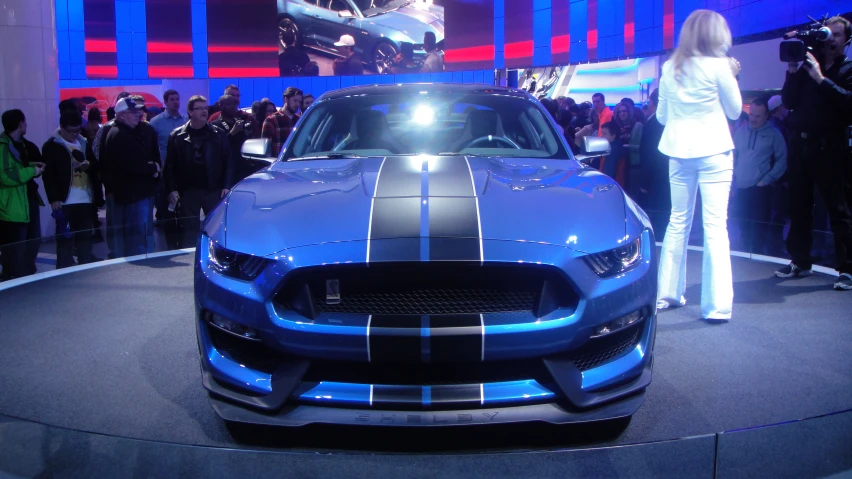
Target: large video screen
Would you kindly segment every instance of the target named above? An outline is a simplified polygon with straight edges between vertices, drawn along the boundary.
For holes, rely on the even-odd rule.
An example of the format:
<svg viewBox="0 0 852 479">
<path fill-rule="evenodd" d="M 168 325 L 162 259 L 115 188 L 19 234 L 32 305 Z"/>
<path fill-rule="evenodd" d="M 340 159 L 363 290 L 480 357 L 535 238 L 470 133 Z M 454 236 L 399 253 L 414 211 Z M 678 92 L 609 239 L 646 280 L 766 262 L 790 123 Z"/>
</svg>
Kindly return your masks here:
<svg viewBox="0 0 852 479">
<path fill-rule="evenodd" d="M 495 57 L 494 36 L 494 5 L 493 0 L 445 0 L 445 8 L 447 12 L 446 25 L 447 38 L 444 51 L 445 67 L 447 71 L 462 70 L 493 69 Z"/>
<path fill-rule="evenodd" d="M 443 71 L 443 58 L 440 54 L 444 39 L 444 0 L 245 0 L 235 3 L 231 0 L 207 0 L 209 72 L 210 78 L 241 77 L 360 75 L 375 74 L 398 74 Z"/>
</svg>

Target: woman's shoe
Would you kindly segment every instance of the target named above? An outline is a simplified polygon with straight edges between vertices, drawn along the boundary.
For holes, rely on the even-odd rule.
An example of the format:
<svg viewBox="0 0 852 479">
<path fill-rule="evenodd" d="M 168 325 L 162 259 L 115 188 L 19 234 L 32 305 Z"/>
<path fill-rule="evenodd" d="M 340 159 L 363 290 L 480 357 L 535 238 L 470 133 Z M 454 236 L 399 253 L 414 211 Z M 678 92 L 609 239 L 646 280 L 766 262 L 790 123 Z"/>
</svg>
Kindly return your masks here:
<svg viewBox="0 0 852 479">
<path fill-rule="evenodd" d="M 656 306 L 658 311 L 668 309 L 675 307 L 681 307 L 685 305 L 686 301 L 685 297 L 681 296 L 680 301 L 676 304 L 674 304 L 668 300 L 662 299 L 657 300 Z"/>
</svg>

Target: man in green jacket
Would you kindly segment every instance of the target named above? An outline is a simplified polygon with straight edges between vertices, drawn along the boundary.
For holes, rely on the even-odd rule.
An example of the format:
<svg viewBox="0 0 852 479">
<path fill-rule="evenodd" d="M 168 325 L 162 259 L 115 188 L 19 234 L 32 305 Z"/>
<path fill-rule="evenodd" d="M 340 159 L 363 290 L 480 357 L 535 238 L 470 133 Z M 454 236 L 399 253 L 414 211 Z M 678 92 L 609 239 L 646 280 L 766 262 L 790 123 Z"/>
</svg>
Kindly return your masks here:
<svg viewBox="0 0 852 479">
<path fill-rule="evenodd" d="M 2 114 L 2 123 L 4 131 L 0 136 L 0 246 L 2 247 L 3 263 L 2 279 L 11 279 L 27 275 L 27 269 L 24 259 L 25 243 L 30 216 L 30 209 L 27 183 L 34 178 L 40 176 L 44 168 L 43 163 L 29 163 L 27 149 L 23 145 L 22 138 L 26 132 L 27 124 L 22 110 L 8 110 Z"/>
</svg>

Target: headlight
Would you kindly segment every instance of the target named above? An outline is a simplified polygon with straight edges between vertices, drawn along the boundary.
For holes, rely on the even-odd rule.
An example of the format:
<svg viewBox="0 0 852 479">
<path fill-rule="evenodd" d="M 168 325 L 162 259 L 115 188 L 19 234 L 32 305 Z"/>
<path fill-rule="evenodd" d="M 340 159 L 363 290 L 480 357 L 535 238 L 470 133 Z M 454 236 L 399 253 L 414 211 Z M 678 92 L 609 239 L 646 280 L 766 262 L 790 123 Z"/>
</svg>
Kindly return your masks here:
<svg viewBox="0 0 852 479">
<path fill-rule="evenodd" d="M 213 240 L 208 238 L 208 255 L 210 264 L 214 269 L 222 274 L 238 279 L 250 281 L 255 279 L 269 262 L 268 259 L 232 251 L 217 245 Z"/>
<path fill-rule="evenodd" d="M 585 260 L 598 276 L 605 277 L 613 276 L 628 271 L 638 265 L 641 261 L 641 236 L 628 244 L 611 250 L 585 256 Z"/>
</svg>

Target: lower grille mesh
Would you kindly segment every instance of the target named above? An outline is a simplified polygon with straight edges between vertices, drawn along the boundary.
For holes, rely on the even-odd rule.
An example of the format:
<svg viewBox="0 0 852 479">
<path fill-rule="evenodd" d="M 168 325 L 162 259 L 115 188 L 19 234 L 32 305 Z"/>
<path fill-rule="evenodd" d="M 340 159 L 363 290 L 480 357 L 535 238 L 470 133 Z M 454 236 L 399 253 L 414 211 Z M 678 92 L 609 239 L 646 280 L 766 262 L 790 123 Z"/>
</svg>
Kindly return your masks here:
<svg viewBox="0 0 852 479">
<path fill-rule="evenodd" d="M 407 292 L 391 293 L 357 293 L 342 298 L 338 304 L 328 304 L 324 301 L 315 300 L 315 308 L 322 313 L 340 313 L 386 315 L 430 315 L 453 314 L 471 314 L 526 311 L 531 311 L 536 307 L 537 293 L 530 291 L 502 291 L 482 289 L 418 289 Z"/>
</svg>

